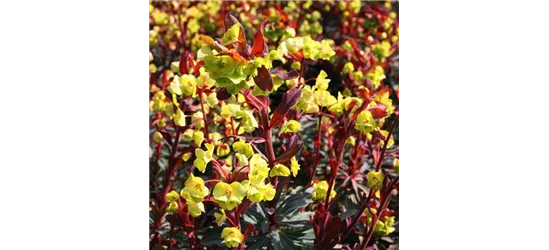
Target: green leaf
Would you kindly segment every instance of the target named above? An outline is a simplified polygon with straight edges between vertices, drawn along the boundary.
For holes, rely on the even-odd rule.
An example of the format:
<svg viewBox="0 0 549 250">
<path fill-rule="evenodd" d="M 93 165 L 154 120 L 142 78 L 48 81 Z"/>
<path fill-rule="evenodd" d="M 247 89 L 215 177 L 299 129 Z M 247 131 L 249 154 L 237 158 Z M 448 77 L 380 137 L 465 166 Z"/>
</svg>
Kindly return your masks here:
<svg viewBox="0 0 549 250">
<path fill-rule="evenodd" d="M 257 236 L 251 236 L 246 239 L 247 244 L 246 245 L 246 249 L 254 250 L 257 249 L 264 249 L 264 248 L 266 245 L 268 239 L 266 235 L 259 235 Z"/>
<path fill-rule="evenodd" d="M 277 212 L 281 215 L 289 215 L 293 213 L 298 211 L 301 208 L 311 203 L 312 201 L 312 189 L 307 189 L 302 193 L 291 195 L 289 195 L 286 199 L 282 201 L 278 207 Z"/>
<path fill-rule="evenodd" d="M 358 209 L 349 209 L 339 215 L 339 217 L 343 220 L 348 217 L 351 216 L 355 215 L 357 213 Z"/>
</svg>

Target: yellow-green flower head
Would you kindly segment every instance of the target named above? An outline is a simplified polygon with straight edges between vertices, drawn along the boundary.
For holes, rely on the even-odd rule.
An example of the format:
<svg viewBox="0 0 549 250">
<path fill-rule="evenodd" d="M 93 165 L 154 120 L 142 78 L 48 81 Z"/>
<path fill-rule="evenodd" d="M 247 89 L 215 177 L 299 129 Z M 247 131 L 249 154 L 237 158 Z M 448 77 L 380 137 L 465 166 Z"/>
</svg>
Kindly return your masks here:
<svg viewBox="0 0 549 250">
<path fill-rule="evenodd" d="M 241 203 L 246 194 L 246 190 L 244 186 L 243 186 L 238 182 L 234 182 L 230 184 L 223 182 L 218 182 L 214 188 L 213 192 L 214 200 L 218 203 L 220 207 L 229 211 L 233 209 L 239 204 Z"/>
<path fill-rule="evenodd" d="M 186 124 L 185 120 L 185 116 L 183 112 L 178 108 L 177 109 L 176 113 L 173 118 L 174 122 L 177 126 L 185 126 Z"/>
<path fill-rule="evenodd" d="M 279 132 L 279 134 L 291 133 L 295 133 L 301 130 L 301 125 L 298 121 L 294 120 L 289 120 L 282 126 Z"/>
<path fill-rule="evenodd" d="M 238 161 L 239 166 L 244 166 L 248 165 L 248 158 L 243 154 L 239 153 L 235 153 L 235 156 Z"/>
<path fill-rule="evenodd" d="M 332 49 L 334 46 L 334 41 L 330 39 L 325 39 L 320 42 L 320 50 L 318 56 L 320 59 L 329 60 L 330 60 L 331 57 L 335 55 L 335 51 Z"/>
<path fill-rule="evenodd" d="M 233 143 L 233 150 L 244 155 L 248 158 L 252 156 L 254 152 L 253 153 L 253 149 L 251 145 L 245 142 L 246 141 L 241 139 L 238 141 Z"/>
<path fill-rule="evenodd" d="M 375 96 L 374 99 L 375 102 L 378 103 L 384 104 L 387 108 L 387 114 L 389 115 L 393 113 L 394 109 L 394 107 L 392 103 L 392 99 L 390 99 L 389 94 L 389 92 L 386 92 L 381 95 Z"/>
<path fill-rule="evenodd" d="M 349 5 L 349 9 L 355 13 L 358 13 L 360 11 L 361 5 L 361 1 L 359 0 L 353 0 Z"/>
<path fill-rule="evenodd" d="M 203 118 L 204 117 L 202 112 L 200 111 L 198 111 L 194 113 L 191 118 L 191 123 L 194 123 L 196 129 L 200 129 L 204 127 L 205 125 Z"/>
<path fill-rule="evenodd" d="M 179 206 L 177 202 L 170 202 L 168 205 L 167 209 L 166 207 L 166 212 L 169 213 L 176 213 L 179 207 Z"/>
<path fill-rule="evenodd" d="M 179 78 L 180 86 L 182 94 L 183 94 L 188 97 L 196 97 L 197 85 L 195 76 L 191 74 L 184 74 Z"/>
<path fill-rule="evenodd" d="M 395 231 L 395 228 L 393 227 L 394 221 L 394 216 L 386 216 L 381 218 L 384 220 L 383 227 L 379 230 L 381 235 L 386 236 Z M 376 227 L 377 229 L 377 224 Z"/>
<path fill-rule="evenodd" d="M 241 126 L 246 132 L 250 133 L 254 131 L 258 126 L 258 122 L 257 121 L 253 115 L 253 111 L 247 109 L 245 110 L 241 110 L 237 111 L 236 116 L 238 118 L 242 118 Z"/>
<path fill-rule="evenodd" d="M 333 105 L 337 103 L 337 99 L 333 96 L 332 96 L 330 92 L 326 90 L 316 90 L 314 93 L 314 95 L 315 103 L 320 106 L 324 107 L 328 107 Z"/>
<path fill-rule="evenodd" d="M 372 47 L 372 52 L 380 59 L 382 59 L 388 57 L 390 52 L 391 46 L 389 42 L 385 41 L 382 42 L 377 44 L 374 44 Z"/>
<path fill-rule="evenodd" d="M 166 201 L 171 202 L 176 202 L 179 198 L 179 194 L 174 190 L 170 191 L 170 192 L 166 194 Z"/>
<path fill-rule="evenodd" d="M 278 176 L 282 176 L 286 177 L 290 175 L 290 169 L 287 167 L 281 164 L 276 164 L 271 170 L 269 176 L 270 174 L 270 177 Z"/>
<path fill-rule="evenodd" d="M 222 144 L 217 146 L 216 153 L 217 156 L 222 157 L 228 155 L 231 151 L 231 149 L 228 144 L 224 143 Z"/>
<path fill-rule="evenodd" d="M 224 209 L 219 209 L 220 213 L 214 213 L 215 220 L 218 226 L 222 226 L 226 219 L 226 215 Z"/>
<path fill-rule="evenodd" d="M 321 200 L 325 200 L 328 192 L 329 184 L 327 183 L 328 182 L 324 180 L 314 184 L 313 186 L 315 189 L 315 190 L 312 194 L 312 196 L 313 200 L 317 201 Z M 336 194 L 332 187 L 331 193 L 330 194 L 330 198 L 336 197 L 335 196 Z"/>
<path fill-rule="evenodd" d="M 355 126 L 355 128 L 365 134 L 367 134 L 373 131 L 375 127 L 377 127 L 375 120 L 372 115 L 368 110 L 364 110 L 358 114 Z"/>
<path fill-rule="evenodd" d="M 193 139 L 194 143 L 198 146 L 202 146 L 201 145 L 204 139 L 204 132 L 203 132 L 199 130 L 195 131 L 194 131 L 193 135 Z"/>
<path fill-rule="evenodd" d="M 192 140 L 193 140 L 194 130 L 189 128 L 190 129 L 185 130 L 182 135 L 183 142 L 184 141 L 188 142 Z"/>
<path fill-rule="evenodd" d="M 243 234 L 242 234 L 238 228 L 234 227 L 227 227 L 223 229 L 221 236 L 223 239 L 222 243 L 226 245 L 226 246 L 230 248 L 234 248 L 238 246 L 239 244 L 243 242 L 244 238 Z"/>
<path fill-rule="evenodd" d="M 168 91 L 173 94 L 180 95 L 182 95 L 181 86 L 181 84 L 179 80 L 179 76 L 176 75 L 168 87 Z"/>
<path fill-rule="evenodd" d="M 330 107 L 328 110 L 337 114 L 340 115 L 342 114 L 344 109 L 345 99 L 349 99 L 347 98 L 343 98 L 343 95 L 339 91 L 338 94 L 337 103 L 334 104 L 330 106 Z"/>
<path fill-rule="evenodd" d="M 371 171 L 367 174 L 367 187 L 368 187 L 375 190 L 380 190 L 383 186 L 384 175 L 381 172 Z"/>
<path fill-rule="evenodd" d="M 295 157 L 296 156 L 293 156 L 290 161 L 291 163 L 291 171 L 293 176 L 296 177 L 298 173 L 299 169 L 300 171 L 300 166 L 298 162 Z"/>
<path fill-rule="evenodd" d="M 249 162 L 250 167 L 249 172 L 249 179 L 252 184 L 256 184 L 263 183 L 265 178 L 267 178 L 269 173 L 269 168 L 267 162 L 263 159 L 262 158 L 260 154 L 254 154 L 251 158 Z"/>
<path fill-rule="evenodd" d="M 301 63 L 298 61 L 296 61 L 292 63 L 291 66 L 292 69 L 299 70 L 301 69 Z"/>
<path fill-rule="evenodd" d="M 396 157 L 393 161 L 393 167 L 396 173 L 398 174 L 399 172 L 399 159 L 397 158 Z"/>
<path fill-rule="evenodd" d="M 375 89 L 379 86 L 382 80 L 386 78 L 384 71 L 382 67 L 378 65 L 379 66 L 376 66 L 373 72 L 371 72 L 367 73 L 366 77 L 370 79 L 372 82 L 374 90 Z"/>
<path fill-rule="evenodd" d="M 345 41 L 341 46 L 341 48 L 342 48 L 347 51 L 352 51 L 352 46 L 349 41 Z"/>
<path fill-rule="evenodd" d="M 218 101 L 216 92 L 213 92 L 206 96 L 205 100 L 209 107 L 216 108 L 218 105 L 219 101 Z M 202 94 L 206 95 L 205 93 Z"/>
<path fill-rule="evenodd" d="M 362 81 L 364 76 L 363 75 L 362 71 L 355 71 L 353 74 L 353 79 L 358 82 L 361 82 Z"/>
<path fill-rule="evenodd" d="M 308 113 L 315 113 L 319 111 L 318 105 L 314 102 L 314 91 L 312 87 L 308 85 L 307 85 L 302 88 L 302 95 L 298 102 L 296 106 L 296 109 L 300 111 L 304 111 Z"/>
<path fill-rule="evenodd" d="M 262 182 L 256 184 L 252 184 L 249 180 L 246 180 L 241 183 L 245 187 L 247 191 L 246 196 L 250 201 L 255 202 L 259 202 L 263 200 L 271 201 L 276 193 L 276 190 L 275 190 L 273 185 L 269 183 L 270 184 L 264 184 L 266 183 Z"/>
<path fill-rule="evenodd" d="M 209 195 L 209 189 L 205 186 L 204 181 L 201 177 L 195 177 L 191 172 L 191 174 L 185 182 L 185 186 L 182 190 L 181 192 L 181 196 L 185 197 L 184 192 L 188 193 L 189 197 L 193 201 L 197 203 L 203 201 L 203 198 Z M 188 200 L 187 197 L 186 200 Z"/>
<path fill-rule="evenodd" d="M 187 162 L 190 158 L 192 156 L 191 152 L 188 152 L 182 155 L 182 160 L 185 162 Z"/>
<path fill-rule="evenodd" d="M 163 139 L 163 138 L 162 134 L 158 131 L 154 131 L 156 132 L 153 135 L 153 139 L 156 143 L 160 143 Z"/>
<path fill-rule="evenodd" d="M 344 66 L 343 69 L 343 73 L 347 74 L 353 72 L 354 70 L 354 66 L 351 62 L 347 62 Z"/>
<path fill-rule="evenodd" d="M 203 173 L 205 172 L 206 166 L 213 158 L 214 148 L 216 147 L 212 144 L 208 143 L 205 144 L 207 151 L 202 150 L 204 149 L 199 148 L 195 149 L 195 153 L 196 157 L 195 161 L 193 163 L 197 168 L 197 169 Z"/>
<path fill-rule="evenodd" d="M 330 79 L 326 79 L 327 75 L 327 73 L 323 70 L 322 69 L 316 79 L 315 84 L 316 88 L 322 90 L 327 90 L 329 86 Z"/>
<path fill-rule="evenodd" d="M 204 208 L 204 203 L 200 202 L 196 202 L 191 198 L 189 193 L 181 191 L 186 195 L 182 196 L 184 197 L 187 204 L 187 209 L 191 215 L 193 217 L 197 217 L 206 212 L 206 211 Z"/>
</svg>

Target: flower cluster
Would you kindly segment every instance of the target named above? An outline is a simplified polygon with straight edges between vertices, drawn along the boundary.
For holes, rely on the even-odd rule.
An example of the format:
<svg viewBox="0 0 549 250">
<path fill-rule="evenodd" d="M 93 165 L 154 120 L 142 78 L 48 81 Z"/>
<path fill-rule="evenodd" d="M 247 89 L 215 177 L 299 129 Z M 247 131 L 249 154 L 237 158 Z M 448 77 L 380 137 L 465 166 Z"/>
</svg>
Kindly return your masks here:
<svg viewBox="0 0 549 250">
<path fill-rule="evenodd" d="M 179 1 L 150 2 L 149 58 L 150 166 L 150 189 L 151 247 L 185 248 L 196 249 L 227 247 L 241 249 L 253 245 L 257 247 L 267 244 L 267 248 L 300 248 L 330 249 L 339 244 L 351 249 L 363 249 L 370 244 L 386 244 L 377 248 L 389 248 L 389 244 L 375 239 L 382 237 L 393 237 L 398 233 L 394 226 L 398 219 L 398 208 L 393 200 L 398 188 L 399 159 L 398 148 L 398 15 L 393 9 L 394 3 L 351 1 L 310 1 Z M 333 217 L 349 211 L 356 211 L 352 219 L 345 223 Z M 348 235 L 363 234 L 361 243 Z"/>
</svg>

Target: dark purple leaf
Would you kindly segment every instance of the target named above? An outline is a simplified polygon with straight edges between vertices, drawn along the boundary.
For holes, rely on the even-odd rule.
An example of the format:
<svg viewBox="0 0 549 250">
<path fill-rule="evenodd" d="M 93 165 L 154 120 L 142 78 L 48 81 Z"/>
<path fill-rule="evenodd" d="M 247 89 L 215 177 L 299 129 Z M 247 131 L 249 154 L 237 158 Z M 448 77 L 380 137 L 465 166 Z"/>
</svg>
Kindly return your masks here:
<svg viewBox="0 0 549 250">
<path fill-rule="evenodd" d="M 258 87 L 264 91 L 271 91 L 273 88 L 273 81 L 270 72 L 263 65 L 262 67 L 257 69 L 258 73 L 258 75 L 254 77 L 253 76 L 254 81 Z"/>
<path fill-rule="evenodd" d="M 301 88 L 292 88 L 282 96 L 281 102 L 274 112 L 272 118 L 270 122 L 270 127 L 273 128 L 282 123 L 283 120 L 286 115 L 290 109 L 292 109 L 297 103 L 301 97 L 302 93 L 302 92 Z"/>
</svg>

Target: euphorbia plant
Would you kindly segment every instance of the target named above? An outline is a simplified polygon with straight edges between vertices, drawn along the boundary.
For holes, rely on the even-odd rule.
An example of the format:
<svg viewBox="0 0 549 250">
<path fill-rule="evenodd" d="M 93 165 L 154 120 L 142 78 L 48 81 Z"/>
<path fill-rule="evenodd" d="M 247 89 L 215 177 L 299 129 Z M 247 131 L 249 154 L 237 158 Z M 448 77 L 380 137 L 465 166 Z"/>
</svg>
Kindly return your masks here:
<svg viewBox="0 0 549 250">
<path fill-rule="evenodd" d="M 213 19 L 215 12 L 196 13 L 205 3 L 167 3 L 158 9 L 151 5 L 152 30 L 164 31 L 168 41 L 176 34 L 176 46 L 182 49 L 168 67 L 157 67 L 151 59 L 150 102 L 151 119 L 150 248 L 165 246 L 169 249 L 213 249 L 217 248 L 260 249 L 332 249 L 338 244 L 347 249 L 365 249 L 373 244 L 387 245 L 395 241 L 398 210 L 394 199 L 398 185 L 398 139 L 395 135 L 398 121 L 398 87 L 383 83 L 387 80 L 386 69 L 391 67 L 390 58 L 398 43 L 383 40 L 361 45 L 370 38 L 361 36 L 338 41 L 321 37 L 322 32 L 312 23 L 322 20 L 321 12 L 338 10 L 353 11 L 345 17 L 358 22 L 361 13 L 370 13 L 374 19 L 389 22 L 391 13 L 376 4 L 368 5 L 354 1 L 348 7 L 329 1 L 323 4 L 304 2 L 287 2 L 284 6 L 270 2 L 222 2 L 218 9 L 223 13 L 238 3 L 247 12 L 241 17 L 249 19 L 253 11 L 269 18 L 241 23 L 235 16 L 227 14 Z M 219 32 L 196 34 L 206 30 L 194 28 L 194 23 L 211 21 L 211 31 L 220 23 Z M 162 45 L 162 40 L 151 39 L 151 57 L 168 55 L 158 54 L 156 48 L 173 49 Z M 289 9 L 311 9 L 311 13 L 284 13 Z M 196 37 L 189 46 L 187 34 Z M 194 14 L 185 17 L 182 10 Z M 324 69 L 315 71 L 317 65 Z"/>
</svg>

